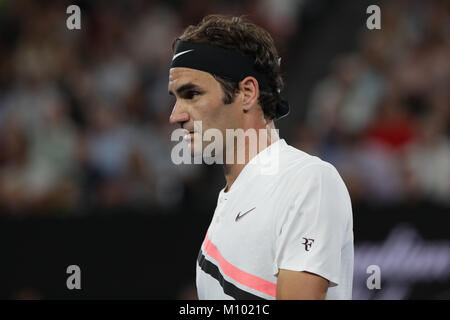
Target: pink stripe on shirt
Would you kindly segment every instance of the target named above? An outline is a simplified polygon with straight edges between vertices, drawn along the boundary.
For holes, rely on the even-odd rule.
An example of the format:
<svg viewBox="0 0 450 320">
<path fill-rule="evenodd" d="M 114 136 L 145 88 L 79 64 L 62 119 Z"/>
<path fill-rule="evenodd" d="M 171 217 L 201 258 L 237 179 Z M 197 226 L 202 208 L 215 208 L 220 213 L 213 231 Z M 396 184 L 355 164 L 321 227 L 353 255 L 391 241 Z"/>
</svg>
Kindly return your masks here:
<svg viewBox="0 0 450 320">
<path fill-rule="evenodd" d="M 216 260 L 219 265 L 220 269 L 229 277 L 238 282 L 248 287 L 271 296 L 275 298 L 276 292 L 276 284 L 248 273 L 236 267 L 224 259 L 217 247 L 211 242 L 207 234 L 205 238 L 203 243 L 203 247 L 206 253 L 215 260 Z"/>
</svg>

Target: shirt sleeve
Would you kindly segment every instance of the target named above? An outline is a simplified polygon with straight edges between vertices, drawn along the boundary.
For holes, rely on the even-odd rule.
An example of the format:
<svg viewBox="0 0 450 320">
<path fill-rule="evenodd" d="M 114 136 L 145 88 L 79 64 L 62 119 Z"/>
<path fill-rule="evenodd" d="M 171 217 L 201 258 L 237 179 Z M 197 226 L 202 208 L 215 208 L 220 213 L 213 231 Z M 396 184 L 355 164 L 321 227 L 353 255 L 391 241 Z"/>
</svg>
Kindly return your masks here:
<svg viewBox="0 0 450 320">
<path fill-rule="evenodd" d="M 288 187 L 293 193 L 290 203 L 283 212 L 279 212 L 276 222 L 275 260 L 273 267 L 274 276 L 278 274 L 279 269 L 311 272 L 329 280 L 331 286 L 338 286 L 341 264 L 341 250 L 343 246 L 345 234 L 352 212 L 350 198 L 344 183 L 335 168 L 327 163 L 319 163 L 306 166 L 290 180 Z"/>
</svg>

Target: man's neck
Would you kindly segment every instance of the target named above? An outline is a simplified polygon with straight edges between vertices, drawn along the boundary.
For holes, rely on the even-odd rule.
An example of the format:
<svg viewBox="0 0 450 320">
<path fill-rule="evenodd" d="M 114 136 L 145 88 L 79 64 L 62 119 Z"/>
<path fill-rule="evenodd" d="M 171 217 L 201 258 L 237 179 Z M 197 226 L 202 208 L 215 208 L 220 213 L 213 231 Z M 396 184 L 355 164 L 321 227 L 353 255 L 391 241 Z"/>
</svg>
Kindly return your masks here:
<svg viewBox="0 0 450 320">
<path fill-rule="evenodd" d="M 256 154 L 252 154 L 247 150 L 251 150 L 249 146 L 249 139 L 245 139 L 244 150 L 239 150 L 245 154 L 245 159 L 244 163 L 238 163 L 236 160 L 239 146 L 234 145 L 234 162 L 230 164 L 225 163 L 223 164 L 225 178 L 227 183 L 224 192 L 228 192 L 235 181 L 241 172 L 244 168 L 250 161 L 254 157 L 272 144 L 280 139 L 279 135 L 275 128 L 273 121 L 271 121 L 264 127 L 266 128 L 257 129 L 257 144 L 258 148 Z M 267 142 L 264 145 L 264 140 Z"/>
</svg>

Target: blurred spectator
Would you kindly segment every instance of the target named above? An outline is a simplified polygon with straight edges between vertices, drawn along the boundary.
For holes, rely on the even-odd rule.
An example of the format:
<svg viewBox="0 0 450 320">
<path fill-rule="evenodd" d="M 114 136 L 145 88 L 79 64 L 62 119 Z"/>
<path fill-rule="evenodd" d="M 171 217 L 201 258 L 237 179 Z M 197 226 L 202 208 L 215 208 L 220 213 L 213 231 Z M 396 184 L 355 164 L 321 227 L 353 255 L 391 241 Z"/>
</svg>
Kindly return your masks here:
<svg viewBox="0 0 450 320">
<path fill-rule="evenodd" d="M 442 118 L 434 118 L 430 117 L 422 120 L 420 134 L 418 140 L 410 146 L 406 156 L 406 162 L 407 168 L 411 181 L 414 185 L 409 187 L 413 187 L 417 193 L 430 200 L 438 203 L 450 205 L 450 143 L 449 138 L 444 135 L 445 123 Z"/>
<path fill-rule="evenodd" d="M 429 201 L 448 205 L 450 200 L 449 110 L 450 98 L 448 91 L 450 80 L 450 36 L 448 2 L 438 1 L 425 3 L 416 1 L 411 2 L 385 2 L 383 9 L 383 32 L 363 32 L 360 50 L 340 57 L 333 65 L 331 73 L 322 81 L 318 83 L 311 95 L 306 122 L 295 137 L 297 146 L 320 156 L 336 165 L 348 185 L 353 201 L 375 203 L 380 205 L 410 201 Z"/>
</svg>

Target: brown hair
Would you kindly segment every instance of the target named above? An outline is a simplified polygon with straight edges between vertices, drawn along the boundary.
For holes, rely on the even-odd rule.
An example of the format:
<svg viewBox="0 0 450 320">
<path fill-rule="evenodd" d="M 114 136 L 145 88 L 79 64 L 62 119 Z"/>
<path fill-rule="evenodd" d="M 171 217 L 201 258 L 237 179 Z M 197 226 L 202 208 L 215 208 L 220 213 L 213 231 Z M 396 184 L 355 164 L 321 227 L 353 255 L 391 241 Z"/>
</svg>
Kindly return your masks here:
<svg viewBox="0 0 450 320">
<path fill-rule="evenodd" d="M 260 27 L 250 22 L 245 17 L 229 17 L 222 15 L 207 15 L 198 25 L 191 25 L 186 28 L 181 36 L 174 40 L 173 45 L 173 49 L 179 40 L 197 43 L 206 43 L 213 44 L 228 49 L 236 50 L 251 57 L 254 61 L 256 70 L 267 75 L 269 82 L 270 91 L 260 89 L 260 94 L 258 101 L 264 113 L 265 117 L 271 119 L 275 118 L 277 106 L 281 99 L 280 92 L 283 86 L 283 82 L 278 61 L 279 57 L 273 40 L 269 33 Z M 235 95 L 239 89 L 239 83 L 233 80 L 220 76 L 213 75 L 220 84 L 224 92 L 224 104 L 232 103 Z"/>
</svg>

